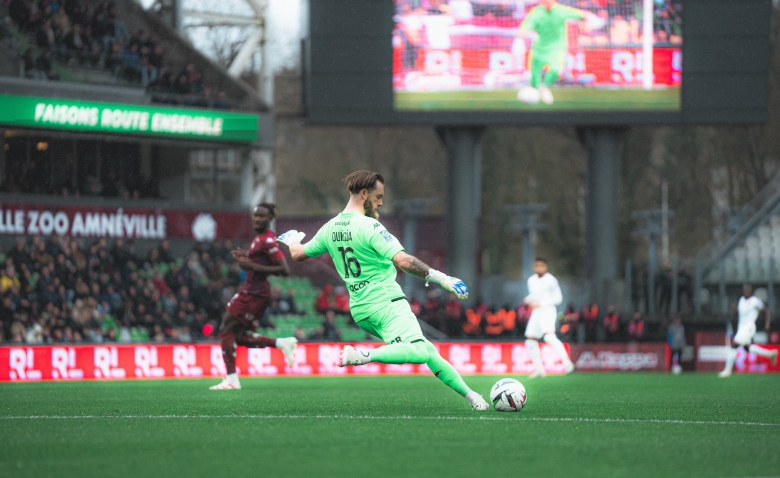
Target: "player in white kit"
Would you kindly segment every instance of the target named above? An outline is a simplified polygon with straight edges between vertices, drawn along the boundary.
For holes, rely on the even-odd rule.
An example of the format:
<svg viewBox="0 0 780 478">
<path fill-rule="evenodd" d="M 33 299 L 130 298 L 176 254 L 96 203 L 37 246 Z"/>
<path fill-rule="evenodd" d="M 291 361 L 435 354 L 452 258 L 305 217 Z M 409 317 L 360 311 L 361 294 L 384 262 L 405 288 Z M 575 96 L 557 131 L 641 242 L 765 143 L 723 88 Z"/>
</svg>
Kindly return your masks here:
<svg viewBox="0 0 780 478">
<path fill-rule="evenodd" d="M 733 338 L 732 347 L 728 349 L 725 369 L 719 375 L 719 377 L 728 377 L 732 374 L 732 370 L 737 354 L 737 349 L 741 346 L 748 352 L 753 353 L 759 356 L 770 358 L 773 365 L 776 364 L 778 353 L 777 349 L 772 351 L 751 343 L 756 332 L 756 321 L 760 312 L 764 312 L 766 317 L 766 323 L 765 328 L 768 332 L 770 328 L 771 314 L 760 299 L 753 295 L 753 287 L 749 284 L 743 284 L 743 294 L 738 303 L 738 311 L 739 319 L 737 332 Z"/>
<path fill-rule="evenodd" d="M 562 294 L 557 279 L 548 272 L 548 266 L 545 259 L 537 258 L 534 265 L 535 274 L 528 278 L 527 282 L 529 294 L 524 301 L 532 310 L 525 332 L 526 339 L 525 344 L 531 356 L 535 370 L 528 378 L 544 377 L 546 375 L 542 362 L 540 349 L 538 341 L 542 339 L 553 347 L 566 367 L 566 374 L 574 372 L 574 366 L 567 353 L 564 346 L 555 334 L 557 314 L 556 306 L 562 302 Z"/>
</svg>

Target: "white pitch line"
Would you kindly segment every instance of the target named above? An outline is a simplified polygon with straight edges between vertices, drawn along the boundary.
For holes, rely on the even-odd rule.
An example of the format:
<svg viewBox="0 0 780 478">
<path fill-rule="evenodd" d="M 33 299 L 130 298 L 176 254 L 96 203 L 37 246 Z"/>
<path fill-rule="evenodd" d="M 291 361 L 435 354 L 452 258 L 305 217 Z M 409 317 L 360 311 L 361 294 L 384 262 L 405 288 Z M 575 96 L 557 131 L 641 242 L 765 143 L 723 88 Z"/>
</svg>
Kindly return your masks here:
<svg viewBox="0 0 780 478">
<path fill-rule="evenodd" d="M 570 422 L 632 424 L 658 424 L 752 426 L 780 427 L 780 423 L 734 421 L 704 421 L 645 419 L 575 418 L 557 417 L 527 417 L 521 418 L 441 416 L 437 417 L 397 416 L 363 416 L 341 415 L 242 415 L 238 414 L 224 415 L 209 415 L 194 414 L 190 415 L 91 415 L 73 416 L 51 415 L 13 416 L 0 416 L 4 420 L 89 419 L 219 419 L 233 418 L 278 420 L 283 419 L 325 419 L 348 420 L 446 420 L 469 421 L 509 421 Z"/>
</svg>

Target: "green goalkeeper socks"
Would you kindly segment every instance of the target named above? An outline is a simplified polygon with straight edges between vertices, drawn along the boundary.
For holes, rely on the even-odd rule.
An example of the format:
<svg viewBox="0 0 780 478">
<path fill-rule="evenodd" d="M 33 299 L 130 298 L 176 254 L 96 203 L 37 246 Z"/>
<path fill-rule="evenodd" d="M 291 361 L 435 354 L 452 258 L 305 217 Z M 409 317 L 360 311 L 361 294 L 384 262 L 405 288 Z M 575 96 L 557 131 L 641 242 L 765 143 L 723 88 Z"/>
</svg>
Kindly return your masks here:
<svg viewBox="0 0 780 478">
<path fill-rule="evenodd" d="M 434 375 L 445 384 L 464 397 L 470 390 L 460 375 L 448 361 L 441 357 L 435 347 L 428 340 L 412 343 L 399 343 L 387 345 L 369 351 L 370 361 L 387 364 L 403 364 L 407 363 L 418 364 L 425 363 Z"/>
<path fill-rule="evenodd" d="M 426 363 L 428 360 L 428 351 L 425 345 L 426 341 L 420 341 L 413 343 L 400 343 L 392 344 L 380 347 L 369 352 L 371 361 L 387 364 L 403 364 L 407 363 L 418 364 Z"/>
<path fill-rule="evenodd" d="M 448 361 L 441 357 L 436 349 L 430 342 L 425 341 L 429 357 L 426 363 L 432 373 L 444 383 L 462 396 L 467 396 L 465 395 L 472 390 L 466 384 L 461 376 Z"/>
</svg>

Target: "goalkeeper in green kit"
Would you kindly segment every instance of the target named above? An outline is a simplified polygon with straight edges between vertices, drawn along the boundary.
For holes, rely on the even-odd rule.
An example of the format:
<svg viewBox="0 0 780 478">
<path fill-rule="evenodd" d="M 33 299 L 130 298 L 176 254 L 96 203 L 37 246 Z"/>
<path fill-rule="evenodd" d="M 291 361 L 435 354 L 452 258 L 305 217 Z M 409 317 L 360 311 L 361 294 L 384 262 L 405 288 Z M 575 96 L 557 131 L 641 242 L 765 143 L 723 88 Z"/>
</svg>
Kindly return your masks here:
<svg viewBox="0 0 780 478">
<path fill-rule="evenodd" d="M 348 175 L 344 180 L 351 195 L 345 210 L 322 226 L 313 239 L 304 245 L 300 244 L 305 234 L 292 229 L 282 234 L 276 240 L 287 245 L 294 260 L 299 262 L 329 253 L 349 290 L 351 312 L 357 324 L 368 333 L 383 340 L 387 345 L 368 351 L 362 351 L 348 345 L 342 348 L 338 366 L 358 366 L 373 362 L 389 364 L 426 364 L 436 377 L 464 397 L 474 410 L 487 410 L 489 406 L 482 396 L 470 389 L 456 370 L 440 356 L 436 349 L 423 335 L 418 322 L 396 280 L 396 266 L 405 272 L 430 282 L 434 282 L 463 299 L 468 298 L 468 288 L 464 282 L 433 269 L 416 258 L 405 253 L 402 244 L 377 220 L 384 193 L 384 179 L 380 173 L 360 170 Z"/>
<path fill-rule="evenodd" d="M 598 29 L 606 26 L 606 20 L 590 12 L 558 4 L 558 0 L 540 0 L 538 5 L 530 10 L 519 27 L 518 36 L 512 48 L 515 52 L 525 48 L 525 38 L 532 39 L 531 50 L 529 57 L 529 67 L 531 71 L 530 85 L 521 89 L 518 93 L 518 100 L 527 103 L 537 103 L 540 99 L 547 104 L 552 104 L 554 100 L 550 87 L 559 80 L 561 72 L 564 68 L 566 55 L 568 48 L 566 22 L 573 20 L 579 21 L 586 20 L 591 29 Z"/>
</svg>

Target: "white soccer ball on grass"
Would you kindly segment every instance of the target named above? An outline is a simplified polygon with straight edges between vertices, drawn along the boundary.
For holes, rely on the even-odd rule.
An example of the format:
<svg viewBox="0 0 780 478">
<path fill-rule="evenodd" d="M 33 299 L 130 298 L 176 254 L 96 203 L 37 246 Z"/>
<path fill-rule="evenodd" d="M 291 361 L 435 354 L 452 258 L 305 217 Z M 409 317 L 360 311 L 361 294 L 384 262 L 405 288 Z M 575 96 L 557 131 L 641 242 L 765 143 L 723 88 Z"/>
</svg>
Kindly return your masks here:
<svg viewBox="0 0 780 478">
<path fill-rule="evenodd" d="M 491 388 L 490 395 L 490 400 L 496 410 L 506 412 L 519 412 L 524 406 L 527 399 L 526 391 L 523 385 L 517 380 L 510 378 L 502 378 Z"/>
<path fill-rule="evenodd" d="M 539 90 L 530 86 L 526 86 L 519 90 L 517 98 L 520 101 L 527 104 L 535 104 L 539 102 L 541 98 L 541 95 Z"/>
</svg>

